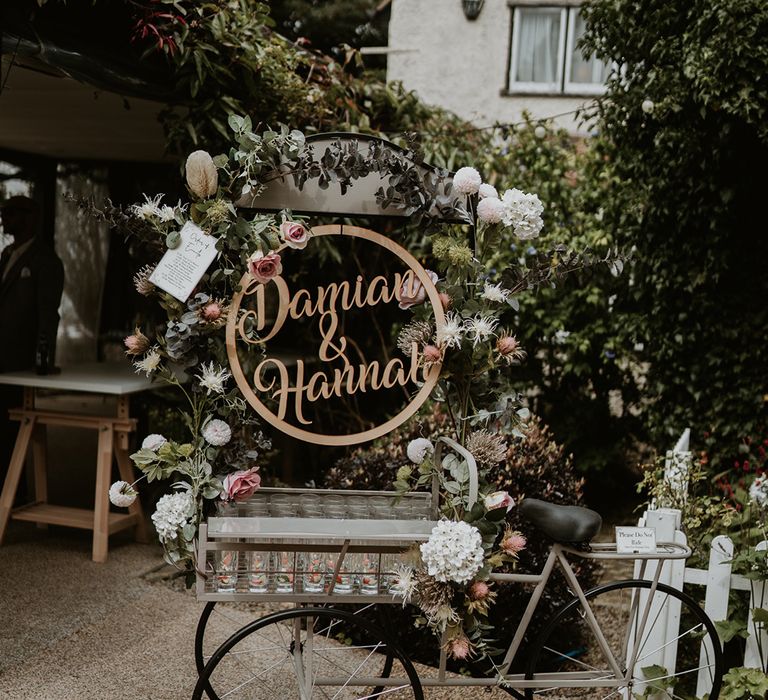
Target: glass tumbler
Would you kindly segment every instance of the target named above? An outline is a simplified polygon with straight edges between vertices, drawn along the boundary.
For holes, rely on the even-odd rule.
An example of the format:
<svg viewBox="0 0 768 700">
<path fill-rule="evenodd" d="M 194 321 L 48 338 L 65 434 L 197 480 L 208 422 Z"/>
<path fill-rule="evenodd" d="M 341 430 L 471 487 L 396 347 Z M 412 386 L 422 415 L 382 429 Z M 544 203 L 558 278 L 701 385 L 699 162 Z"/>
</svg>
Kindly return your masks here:
<svg viewBox="0 0 768 700">
<path fill-rule="evenodd" d="M 338 559 L 332 555 L 327 558 L 327 567 L 329 580 L 333 580 L 335 574 L 335 585 L 333 589 L 333 593 L 343 595 L 352 593 L 354 591 L 355 579 L 354 570 L 355 572 L 356 555 L 347 554 L 344 559 L 339 569 L 338 573 L 335 572 Z"/>
<path fill-rule="evenodd" d="M 379 555 L 374 553 L 366 553 L 359 556 L 359 581 L 360 593 L 368 595 L 376 595 L 379 591 Z"/>
<path fill-rule="evenodd" d="M 270 552 L 260 551 L 249 551 L 247 556 L 248 566 L 248 587 L 250 592 L 261 593 L 266 593 L 269 589 L 270 577 L 269 573 L 271 556 Z"/>
<path fill-rule="evenodd" d="M 301 553 L 301 560 L 303 591 L 306 593 L 322 593 L 325 587 L 326 571 L 326 553 L 306 552 Z"/>
<path fill-rule="evenodd" d="M 239 552 L 235 550 L 220 550 L 215 552 L 216 587 L 218 592 L 235 592 L 237 583 L 237 573 L 239 557 Z"/>
<path fill-rule="evenodd" d="M 295 552 L 272 552 L 272 569 L 274 573 L 275 593 L 291 593 L 294 591 L 295 569 Z"/>
</svg>

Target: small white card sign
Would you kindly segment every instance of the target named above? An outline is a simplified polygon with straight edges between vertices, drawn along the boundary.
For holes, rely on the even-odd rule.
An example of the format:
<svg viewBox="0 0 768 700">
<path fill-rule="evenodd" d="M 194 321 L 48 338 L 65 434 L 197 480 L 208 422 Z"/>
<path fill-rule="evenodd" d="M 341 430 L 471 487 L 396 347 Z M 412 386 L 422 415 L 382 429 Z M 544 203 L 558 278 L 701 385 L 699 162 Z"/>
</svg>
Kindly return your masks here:
<svg viewBox="0 0 768 700">
<path fill-rule="evenodd" d="M 656 537 L 655 528 L 645 527 L 618 526 L 615 528 L 616 540 L 616 549 L 617 553 L 656 553 Z"/>
<path fill-rule="evenodd" d="M 180 301 L 185 302 L 216 256 L 217 252 L 215 247 L 218 239 L 205 233 L 196 225 L 189 220 L 180 231 L 181 241 L 177 248 L 167 250 L 148 280 Z"/>
</svg>

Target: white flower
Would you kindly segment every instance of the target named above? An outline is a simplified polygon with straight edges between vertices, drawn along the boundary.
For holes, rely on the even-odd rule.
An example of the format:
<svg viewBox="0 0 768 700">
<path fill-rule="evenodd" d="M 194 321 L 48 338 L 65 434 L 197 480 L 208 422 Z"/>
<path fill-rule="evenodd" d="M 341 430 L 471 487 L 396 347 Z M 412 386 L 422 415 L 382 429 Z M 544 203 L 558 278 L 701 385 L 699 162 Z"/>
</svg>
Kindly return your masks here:
<svg viewBox="0 0 768 700">
<path fill-rule="evenodd" d="M 130 483 L 123 481 L 117 481 L 110 486 L 109 493 L 109 499 L 112 504 L 119 507 L 127 507 L 133 504 L 138 494 Z"/>
<path fill-rule="evenodd" d="M 453 312 L 446 315 L 444 326 L 437 332 L 436 341 L 439 346 L 449 348 L 453 347 L 458 349 L 461 345 L 461 341 L 464 331 L 463 321 L 460 316 Z"/>
<path fill-rule="evenodd" d="M 525 193 L 518 189 L 514 188 L 505 191 L 502 197 L 502 201 L 505 207 L 505 213 L 503 219 L 505 225 L 513 227 L 515 235 L 522 240 L 526 240 L 537 237 L 543 226 L 541 215 L 543 211 L 543 205 L 537 195 Z"/>
<path fill-rule="evenodd" d="M 465 321 L 464 329 L 474 346 L 475 346 L 495 335 L 494 331 L 499 321 L 491 316 L 486 316 L 479 314 L 474 317 Z"/>
<path fill-rule="evenodd" d="M 146 220 L 155 217 L 160 217 L 161 215 L 160 201 L 164 195 L 163 194 L 159 194 L 152 198 L 144 194 L 145 201 L 141 204 L 132 205 L 129 209 L 132 214 L 138 218 Z"/>
<path fill-rule="evenodd" d="M 189 491 L 181 491 L 171 494 L 165 495 L 158 501 L 156 510 L 151 517 L 161 542 L 176 539 L 180 529 L 189 522 L 194 512 L 194 501 Z"/>
<path fill-rule="evenodd" d="M 158 369 L 162 358 L 159 351 L 159 346 L 156 345 L 149 349 L 142 360 L 133 363 L 137 373 L 145 372 L 148 377 L 155 371 Z"/>
<path fill-rule="evenodd" d="M 495 187 L 487 183 L 483 183 L 479 189 L 479 196 L 481 200 L 488 198 L 498 199 L 499 197 L 498 193 Z"/>
<path fill-rule="evenodd" d="M 484 497 L 484 504 L 487 510 L 492 510 L 497 508 L 504 507 L 508 512 L 514 506 L 514 502 L 508 492 L 504 491 L 496 491 Z"/>
<path fill-rule="evenodd" d="M 492 302 L 501 303 L 506 301 L 509 295 L 509 291 L 502 288 L 500 283 L 495 285 L 486 282 L 484 285 L 484 290 L 481 297 Z"/>
<path fill-rule="evenodd" d="M 500 223 L 504 218 L 506 212 L 506 208 L 503 202 L 497 198 L 487 198 L 480 201 L 477 207 L 477 215 L 479 220 L 485 223 L 492 224 Z"/>
<path fill-rule="evenodd" d="M 768 506 L 768 478 L 764 476 L 757 476 L 751 485 L 749 491 L 750 500 L 756 503 L 761 508 Z"/>
<path fill-rule="evenodd" d="M 163 435 L 159 434 L 150 434 L 144 438 L 141 447 L 143 449 L 147 449 L 155 452 L 166 443 L 167 443 L 167 439 Z"/>
<path fill-rule="evenodd" d="M 165 205 L 163 205 L 158 212 L 159 219 L 163 222 L 170 222 L 175 220 L 175 208 Z"/>
<path fill-rule="evenodd" d="M 478 192 L 482 183 L 482 179 L 479 173 L 475 168 L 469 167 L 461 167 L 455 174 L 453 178 L 453 186 L 460 194 L 467 195 L 472 195 Z"/>
<path fill-rule="evenodd" d="M 649 114 L 654 111 L 655 105 L 652 100 L 646 98 L 641 104 L 641 108 L 644 113 Z"/>
<path fill-rule="evenodd" d="M 434 527 L 428 541 L 420 546 L 421 555 L 429 575 L 442 582 L 468 583 L 482 567 L 484 560 L 484 552 L 482 544 L 482 538 L 478 529 L 462 521 L 443 520 Z"/>
<path fill-rule="evenodd" d="M 553 338 L 553 342 L 557 344 L 564 344 L 567 340 L 571 332 L 561 329 L 554 334 Z"/>
<path fill-rule="evenodd" d="M 185 168 L 187 184 L 193 194 L 202 199 L 208 198 L 216 194 L 218 186 L 218 176 L 217 169 L 210 154 L 203 150 L 198 150 L 190 154 L 187 159 Z"/>
<path fill-rule="evenodd" d="M 214 446 L 222 446 L 226 444 L 230 441 L 232 434 L 230 426 L 222 420 L 218 419 L 211 419 L 204 427 L 202 431 L 203 438 L 210 444 Z"/>
<path fill-rule="evenodd" d="M 232 375 L 228 370 L 220 366 L 216 369 L 211 361 L 208 365 L 202 364 L 201 367 L 202 373 L 196 376 L 200 383 L 200 386 L 206 389 L 209 395 L 213 392 L 217 394 L 223 394 L 225 390 L 225 383 Z"/>
<path fill-rule="evenodd" d="M 393 581 L 390 587 L 390 591 L 395 595 L 403 598 L 403 607 L 410 601 L 416 589 L 416 582 L 413 568 L 403 564 L 398 564 L 393 573 Z"/>
<path fill-rule="evenodd" d="M 409 460 L 416 465 L 420 464 L 426 459 L 427 455 L 430 455 L 434 453 L 434 446 L 427 438 L 417 438 L 409 442 L 406 452 Z"/>
</svg>

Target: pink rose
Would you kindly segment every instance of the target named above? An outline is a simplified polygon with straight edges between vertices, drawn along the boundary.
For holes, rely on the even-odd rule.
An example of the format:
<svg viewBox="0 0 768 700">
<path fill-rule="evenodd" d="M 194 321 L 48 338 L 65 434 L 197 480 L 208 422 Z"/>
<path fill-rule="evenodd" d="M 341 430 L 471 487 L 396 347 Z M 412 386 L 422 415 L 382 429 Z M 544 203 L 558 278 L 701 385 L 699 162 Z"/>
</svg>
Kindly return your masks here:
<svg viewBox="0 0 768 700">
<path fill-rule="evenodd" d="M 399 308 L 404 310 L 410 308 L 411 306 L 423 304 L 426 298 L 426 290 L 419 278 L 414 275 L 408 277 L 401 286 Z M 437 274 L 426 269 L 426 272 L 431 281 L 436 284 L 439 278 Z"/>
<path fill-rule="evenodd" d="M 248 470 L 243 470 L 231 473 L 226 476 L 223 481 L 223 491 L 220 498 L 225 501 L 235 501 L 237 502 L 246 500 L 259 488 L 261 479 L 258 473 L 258 466 Z"/>
<path fill-rule="evenodd" d="M 487 510 L 492 510 L 498 508 L 505 507 L 508 511 L 513 507 L 514 503 L 509 494 L 505 491 L 497 491 L 485 496 L 484 503 Z"/>
<path fill-rule="evenodd" d="M 248 270 L 253 277 L 259 282 L 264 284 L 276 276 L 282 274 L 282 267 L 280 255 L 276 253 L 272 252 L 266 255 L 259 250 L 248 259 Z"/>
<path fill-rule="evenodd" d="M 295 249 L 304 249 L 308 242 L 311 233 L 300 223 L 288 221 L 283 221 L 279 228 L 281 237 L 288 246 Z"/>
</svg>

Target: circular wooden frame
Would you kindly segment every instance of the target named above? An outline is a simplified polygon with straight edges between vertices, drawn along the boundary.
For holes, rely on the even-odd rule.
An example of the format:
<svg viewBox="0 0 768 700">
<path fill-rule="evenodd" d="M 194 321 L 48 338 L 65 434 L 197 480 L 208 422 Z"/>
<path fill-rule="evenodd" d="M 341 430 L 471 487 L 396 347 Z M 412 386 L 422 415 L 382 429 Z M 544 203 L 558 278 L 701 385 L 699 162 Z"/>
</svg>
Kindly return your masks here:
<svg viewBox="0 0 768 700">
<path fill-rule="evenodd" d="M 370 441 L 389 433 L 413 415 L 430 395 L 438 380 L 441 368 L 440 362 L 433 365 L 422 386 L 406 407 L 383 424 L 362 432 L 345 435 L 329 435 L 316 433 L 297 427 L 278 417 L 263 404 L 246 379 L 241 367 L 237 351 L 236 332 L 240 307 L 245 291 L 253 278 L 246 272 L 240 281 L 241 289 L 232 298 L 226 332 L 227 353 L 232 374 L 245 399 L 263 419 L 282 432 L 297 439 L 314 444 L 333 446 L 350 445 Z M 368 240 L 388 250 L 401 260 L 414 272 L 426 291 L 434 312 L 436 326 L 438 334 L 445 324 L 445 315 L 436 287 L 421 264 L 407 251 L 392 240 L 376 232 L 355 226 L 325 225 L 311 228 L 313 236 L 340 235 Z M 278 253 L 288 246 L 284 245 L 279 248 Z"/>
</svg>

